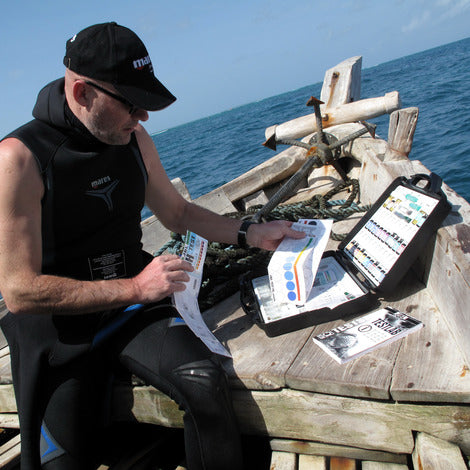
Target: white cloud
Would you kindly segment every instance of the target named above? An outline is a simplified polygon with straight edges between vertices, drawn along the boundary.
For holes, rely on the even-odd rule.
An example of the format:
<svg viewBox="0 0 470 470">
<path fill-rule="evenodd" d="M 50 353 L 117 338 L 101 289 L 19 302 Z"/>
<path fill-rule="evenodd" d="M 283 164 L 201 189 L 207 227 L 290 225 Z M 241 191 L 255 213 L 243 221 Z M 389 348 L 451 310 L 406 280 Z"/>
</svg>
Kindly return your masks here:
<svg viewBox="0 0 470 470">
<path fill-rule="evenodd" d="M 430 20 L 431 16 L 431 14 L 429 10 L 424 10 L 420 16 L 415 17 L 406 25 L 402 26 L 402 32 L 407 33 L 412 32 L 417 29 L 421 28 L 423 26 Z"/>
<path fill-rule="evenodd" d="M 470 9 L 470 0 L 435 0 L 432 5 L 427 2 L 428 9 L 423 10 L 420 14 L 418 14 L 411 19 L 408 24 L 403 25 L 401 29 L 403 33 L 410 33 L 422 28 L 427 25 L 431 24 L 435 26 L 458 16 Z M 420 2 L 422 6 L 424 2 Z"/>
<path fill-rule="evenodd" d="M 436 5 L 448 8 L 445 12 L 442 13 L 440 20 L 445 20 L 456 17 L 462 13 L 470 8 L 470 0 L 438 0 Z"/>
</svg>

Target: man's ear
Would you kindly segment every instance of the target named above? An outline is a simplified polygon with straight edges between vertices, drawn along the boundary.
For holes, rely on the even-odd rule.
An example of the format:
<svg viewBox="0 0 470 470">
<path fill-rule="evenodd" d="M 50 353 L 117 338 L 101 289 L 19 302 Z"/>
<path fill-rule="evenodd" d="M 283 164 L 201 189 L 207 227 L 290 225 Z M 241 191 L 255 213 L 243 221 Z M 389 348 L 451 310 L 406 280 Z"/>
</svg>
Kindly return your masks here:
<svg viewBox="0 0 470 470">
<path fill-rule="evenodd" d="M 88 108 L 89 105 L 91 105 L 91 98 L 89 90 L 86 85 L 86 83 L 82 80 L 75 80 L 72 85 L 72 95 L 74 100 L 81 106 Z"/>
</svg>

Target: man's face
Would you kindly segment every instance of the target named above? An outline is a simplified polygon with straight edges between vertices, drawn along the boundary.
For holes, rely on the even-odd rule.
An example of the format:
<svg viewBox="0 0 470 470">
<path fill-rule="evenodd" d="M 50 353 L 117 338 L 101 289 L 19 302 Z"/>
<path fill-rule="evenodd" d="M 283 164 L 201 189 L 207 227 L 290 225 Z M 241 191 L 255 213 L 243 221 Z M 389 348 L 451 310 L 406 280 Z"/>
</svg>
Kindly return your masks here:
<svg viewBox="0 0 470 470">
<path fill-rule="evenodd" d="M 87 122 L 84 123 L 90 132 L 98 139 L 106 144 L 115 145 L 125 145 L 130 142 L 131 136 L 140 121 L 146 121 L 148 118 L 148 112 L 139 108 L 135 109 L 130 113 L 130 105 L 127 105 L 99 89 L 87 84 L 88 90 L 92 97 L 91 104 L 88 109 Z M 108 87 L 105 89 L 112 93 L 118 94 Z"/>
</svg>

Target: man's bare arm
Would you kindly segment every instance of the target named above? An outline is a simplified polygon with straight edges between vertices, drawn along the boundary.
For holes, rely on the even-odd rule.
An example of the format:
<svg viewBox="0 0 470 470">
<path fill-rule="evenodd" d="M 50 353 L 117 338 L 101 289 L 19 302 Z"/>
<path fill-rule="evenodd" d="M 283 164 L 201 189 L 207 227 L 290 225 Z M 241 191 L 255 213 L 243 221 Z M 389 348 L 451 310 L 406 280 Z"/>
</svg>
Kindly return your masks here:
<svg viewBox="0 0 470 470">
<path fill-rule="evenodd" d="M 215 241 L 236 245 L 238 232 L 241 224 L 240 220 L 224 217 L 187 201 L 174 188 L 164 170 L 159 158 L 158 153 L 151 138 L 141 126 L 136 132 L 138 141 L 149 176 L 146 198 L 146 202 L 149 208 L 154 212 L 165 227 L 175 232 L 184 234 L 188 229 L 202 236 L 210 241 Z M 302 238 L 304 234 L 289 228 L 292 224 L 286 221 L 276 221 L 266 224 L 251 225 L 247 233 L 247 240 L 250 245 L 274 251 L 284 236 L 288 236 L 296 238 Z M 200 167 L 200 172 L 208 170 Z"/>
<path fill-rule="evenodd" d="M 12 313 L 52 313 L 75 314 L 93 312 L 109 308 L 119 307 L 135 303 L 145 303 L 160 300 L 175 291 L 184 289 L 184 282 L 188 280 L 187 271 L 192 269 L 189 264 L 174 256 L 165 256 L 157 258 L 138 275 L 131 279 L 121 279 L 106 281 L 79 281 L 68 278 L 42 274 L 41 204 L 44 188 L 34 157 L 22 143 L 15 139 L 8 139 L 0 143 L 0 290 L 7 306 Z"/>
</svg>

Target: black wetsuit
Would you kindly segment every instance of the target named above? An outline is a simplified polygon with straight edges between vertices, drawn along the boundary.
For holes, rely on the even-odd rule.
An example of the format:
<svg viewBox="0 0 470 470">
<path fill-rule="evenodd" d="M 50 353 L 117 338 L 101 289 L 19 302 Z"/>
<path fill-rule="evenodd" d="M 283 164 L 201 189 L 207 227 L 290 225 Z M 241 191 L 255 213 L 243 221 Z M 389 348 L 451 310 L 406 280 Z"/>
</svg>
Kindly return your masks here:
<svg viewBox="0 0 470 470">
<path fill-rule="evenodd" d="M 109 423 L 108 410 L 109 398 L 115 366 L 119 365 L 171 396 L 185 411 L 185 445 L 189 469 L 241 469 L 239 441 L 225 375 L 217 360 L 178 318 L 177 313 L 166 300 L 138 311 L 126 312 L 122 309 L 83 315 L 9 314 L 1 320 L 1 326 L 10 345 L 14 385 L 19 412 L 22 447 L 22 470 L 52 469 L 85 470 L 96 468 L 100 462 L 103 431 Z M 33 112 L 34 120 L 9 135 L 22 141 L 34 154 L 44 181 L 45 193 L 42 204 L 43 273 L 70 277 L 81 280 L 111 279 L 135 276 L 152 257 L 142 250 L 140 216 L 143 205 L 147 175 L 135 137 L 126 146 L 113 146 L 104 144 L 95 139 L 75 117 L 67 106 L 64 94 L 64 80 L 60 79 L 46 86 L 40 93 Z"/>
</svg>

